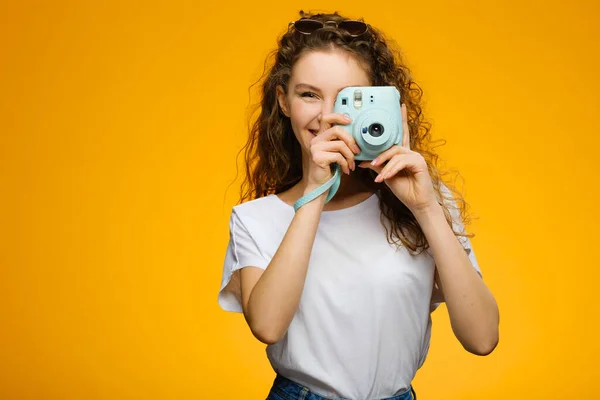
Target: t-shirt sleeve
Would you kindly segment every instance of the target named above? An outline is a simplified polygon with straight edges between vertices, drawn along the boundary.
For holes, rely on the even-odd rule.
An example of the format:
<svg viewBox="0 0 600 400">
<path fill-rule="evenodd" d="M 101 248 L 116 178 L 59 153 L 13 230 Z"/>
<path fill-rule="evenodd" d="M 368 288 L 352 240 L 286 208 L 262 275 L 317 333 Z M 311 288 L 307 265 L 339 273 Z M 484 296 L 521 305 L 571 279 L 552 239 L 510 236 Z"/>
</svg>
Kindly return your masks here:
<svg viewBox="0 0 600 400">
<path fill-rule="evenodd" d="M 473 267 L 480 276 L 482 276 L 482 274 L 476 257 L 471 242 L 468 237 L 458 236 L 457 238 L 462 245 Z M 452 198 L 449 210 L 452 217 L 452 222 L 454 231 L 466 234 L 463 222 L 460 216 L 460 212 L 456 207 L 456 201 Z M 431 311 L 435 310 L 444 300 L 443 292 L 434 284 L 431 302 Z M 444 186 L 446 193 L 450 193 L 448 189 Z"/>
<path fill-rule="evenodd" d="M 232 212 L 230 220 L 230 237 L 225 256 L 223 267 L 222 281 L 218 296 L 218 302 L 221 308 L 227 311 L 238 312 L 242 312 L 241 293 L 241 284 L 239 270 L 248 266 L 253 266 L 263 269 L 267 268 L 268 262 L 259 249 L 256 242 L 234 209 Z"/>
</svg>

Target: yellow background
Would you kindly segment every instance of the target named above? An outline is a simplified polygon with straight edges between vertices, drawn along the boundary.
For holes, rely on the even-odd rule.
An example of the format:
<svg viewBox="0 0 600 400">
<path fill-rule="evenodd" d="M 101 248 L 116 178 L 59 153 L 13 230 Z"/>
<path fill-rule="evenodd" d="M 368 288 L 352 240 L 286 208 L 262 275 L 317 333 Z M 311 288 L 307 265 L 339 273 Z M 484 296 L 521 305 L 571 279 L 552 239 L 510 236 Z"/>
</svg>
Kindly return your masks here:
<svg viewBox="0 0 600 400">
<path fill-rule="evenodd" d="M 485 277 L 501 308 L 501 342 L 492 355 L 480 358 L 466 353 L 452 334 L 444 306 L 434 313 L 434 330 L 429 358 L 414 382 L 419 399 L 590 399 L 599 398 L 598 261 L 599 83 L 600 3 L 593 1 L 340 1 L 310 1 L 302 3 L 109 1 L 2 2 L 0 14 L 0 399 L 265 399 L 274 377 L 261 343 L 253 338 L 241 315 L 220 311 L 217 302 L 231 206 L 236 202 L 239 179 L 226 191 L 236 175 L 235 158 L 245 139 L 249 87 L 261 74 L 263 60 L 298 9 L 337 10 L 377 26 L 400 43 L 416 80 L 425 90 L 425 113 L 433 124 L 433 136 L 448 140 L 440 151 L 448 167 L 462 172 L 465 195 L 478 219 L 471 225 L 472 242 Z"/>
</svg>

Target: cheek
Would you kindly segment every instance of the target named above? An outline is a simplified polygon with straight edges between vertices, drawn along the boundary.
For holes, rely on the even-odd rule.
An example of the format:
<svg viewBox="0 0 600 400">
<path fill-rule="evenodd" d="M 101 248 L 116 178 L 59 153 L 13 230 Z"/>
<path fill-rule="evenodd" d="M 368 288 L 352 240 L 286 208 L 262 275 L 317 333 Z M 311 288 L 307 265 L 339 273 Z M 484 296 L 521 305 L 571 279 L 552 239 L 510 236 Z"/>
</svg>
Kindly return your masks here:
<svg viewBox="0 0 600 400">
<path fill-rule="evenodd" d="M 292 123 L 293 125 L 303 127 L 311 122 L 312 120 L 316 119 L 321 112 L 321 108 L 320 103 L 316 102 L 311 103 L 307 102 L 300 101 L 292 102 L 290 111 Z"/>
</svg>

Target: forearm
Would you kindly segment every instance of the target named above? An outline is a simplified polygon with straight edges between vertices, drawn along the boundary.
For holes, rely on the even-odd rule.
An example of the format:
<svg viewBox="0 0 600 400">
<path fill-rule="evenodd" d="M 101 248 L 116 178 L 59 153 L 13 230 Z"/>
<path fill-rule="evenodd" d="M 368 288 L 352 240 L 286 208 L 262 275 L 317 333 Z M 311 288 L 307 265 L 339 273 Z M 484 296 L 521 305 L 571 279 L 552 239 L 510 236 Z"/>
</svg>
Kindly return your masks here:
<svg viewBox="0 0 600 400">
<path fill-rule="evenodd" d="M 279 247 L 265 271 L 261 276 L 252 290 L 248 302 L 247 320 L 255 335 L 262 337 L 267 344 L 277 342 L 286 332 L 298 307 L 299 302 L 304 286 L 310 257 L 326 195 L 323 195 L 301 207 L 296 213 Z"/>
<path fill-rule="evenodd" d="M 499 312 L 495 299 L 477 272 L 473 267 L 464 249 L 445 219 L 442 208 L 439 206 L 415 215 L 429 243 L 435 260 L 439 285 L 444 295 L 453 331 L 465 349 L 475 354 L 485 355 L 491 353 L 498 341 Z"/>
</svg>

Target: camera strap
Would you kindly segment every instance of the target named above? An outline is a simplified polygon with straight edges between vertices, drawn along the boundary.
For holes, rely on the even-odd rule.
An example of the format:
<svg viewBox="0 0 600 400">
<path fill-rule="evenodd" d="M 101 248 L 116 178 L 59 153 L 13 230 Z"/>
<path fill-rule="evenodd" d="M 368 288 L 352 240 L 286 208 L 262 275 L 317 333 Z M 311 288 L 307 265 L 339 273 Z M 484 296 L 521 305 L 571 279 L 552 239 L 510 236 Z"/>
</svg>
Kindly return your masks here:
<svg viewBox="0 0 600 400">
<path fill-rule="evenodd" d="M 325 183 L 318 188 L 297 200 L 294 205 L 294 211 L 296 212 L 299 208 L 320 196 L 329 189 L 329 192 L 326 199 L 325 203 L 329 202 L 333 197 L 336 193 L 340 185 L 341 179 L 341 168 L 336 162 L 334 165 L 334 176 Z"/>
</svg>

